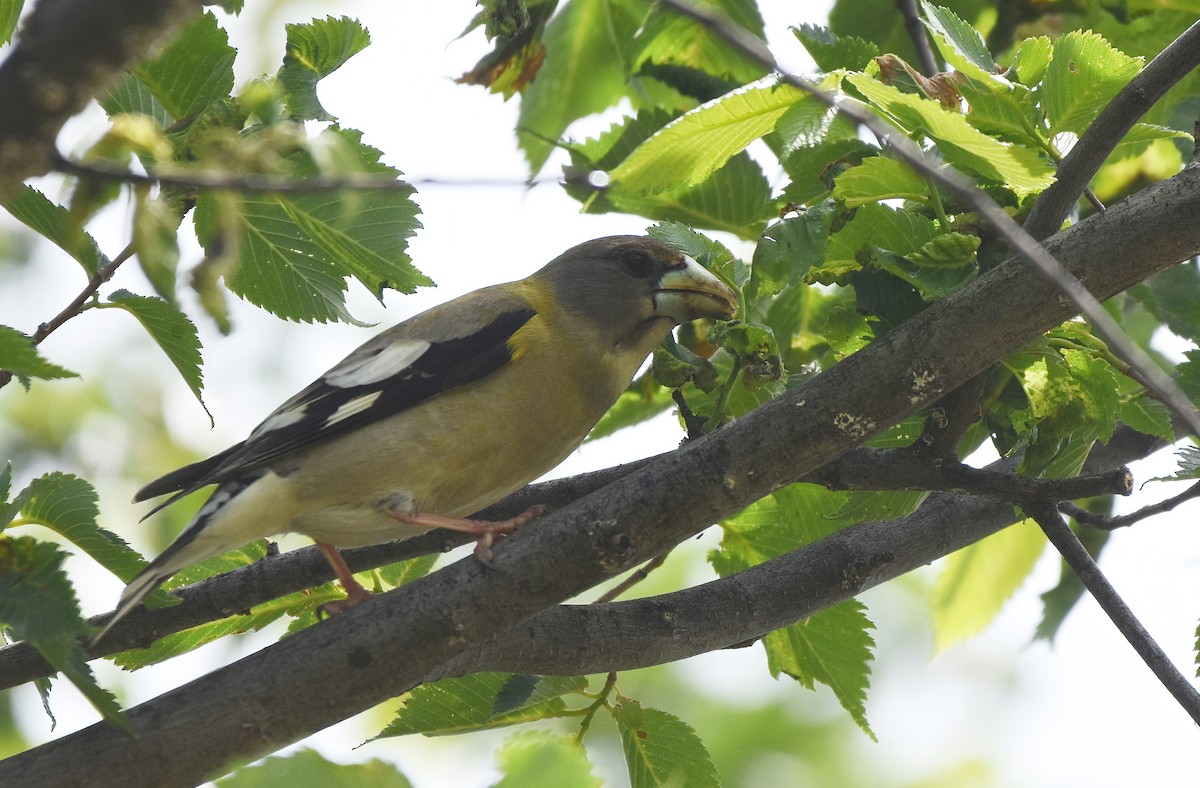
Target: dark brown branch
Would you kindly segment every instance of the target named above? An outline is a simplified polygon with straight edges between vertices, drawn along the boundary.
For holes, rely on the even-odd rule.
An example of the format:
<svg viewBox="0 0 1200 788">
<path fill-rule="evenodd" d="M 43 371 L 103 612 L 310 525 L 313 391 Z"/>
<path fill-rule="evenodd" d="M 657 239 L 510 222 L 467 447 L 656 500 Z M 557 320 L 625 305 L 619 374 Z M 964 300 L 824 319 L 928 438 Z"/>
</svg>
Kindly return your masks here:
<svg viewBox="0 0 1200 788">
<path fill-rule="evenodd" d="M 1089 511 L 1079 506 L 1067 503 L 1060 504 L 1059 509 L 1079 522 L 1106 531 L 1110 531 L 1129 526 L 1148 518 L 1174 509 L 1183 503 L 1200 497 L 1200 481 L 1182 493 L 1155 504 L 1149 505 L 1127 515 L 1112 516 Z"/>
<path fill-rule="evenodd" d="M 1073 314 L 1051 282 L 1030 276 L 1022 262 L 1011 259 L 925 310 L 835 366 L 741 418 L 517 532 L 498 546 L 491 570 L 468 559 L 385 594 L 128 711 L 135 738 L 102 723 L 0 762 L 0 784 L 118 783 L 123 786 L 193 784 L 236 763 L 258 757 L 411 688 L 444 671 L 454 659 L 543 610 L 655 556 L 712 523 L 830 461 L 883 428 L 924 407 Z M 1049 239 L 1048 247 L 1076 272 L 1085 270 L 1096 295 L 1104 299 L 1200 250 L 1200 170 L 1190 168 Z M 844 572 L 867 577 L 878 570 L 847 556 Z"/>
<path fill-rule="evenodd" d="M 782 71 L 765 43 L 711 8 L 697 6 L 685 0 L 660 0 L 665 4 L 701 22 L 735 48 L 773 72 L 778 72 L 784 82 L 808 93 L 870 131 L 886 143 L 896 156 L 927 178 L 960 199 L 1006 240 L 1015 252 L 1055 285 L 1087 319 L 1096 333 L 1107 342 L 1114 353 L 1138 372 L 1159 400 L 1165 404 L 1185 423 L 1192 434 L 1200 436 L 1200 414 L 1172 378 L 1156 365 L 1142 349 L 1128 337 L 1081 281 L 1057 260 L 996 203 L 969 179 L 950 168 L 933 166 L 915 143 L 900 135 L 884 120 L 867 110 L 827 93 L 808 80 Z"/>
<path fill-rule="evenodd" d="M 1135 124 L 1170 88 L 1200 65 L 1200 22 L 1196 22 L 1158 55 L 1120 91 L 1098 116 L 1059 165 L 1054 183 L 1040 195 L 1024 224 L 1026 231 L 1036 239 L 1044 239 L 1059 229 L 1078 199 L 1107 157 Z"/>
<path fill-rule="evenodd" d="M 939 67 L 925 27 L 920 17 L 915 0 L 895 0 L 896 7 L 903 19 L 906 31 L 915 48 L 919 66 L 923 75 L 931 77 L 938 73 Z"/>
<path fill-rule="evenodd" d="M 1176 668 L 1104 576 L 1095 562 L 1060 515 L 1053 501 L 1044 501 L 1025 505 L 1026 511 L 1038 524 L 1113 623 L 1164 686 L 1196 723 L 1200 725 L 1200 695 L 1183 674 Z"/>
<path fill-rule="evenodd" d="M 195 16 L 202 4 L 196 0 L 40 0 L 32 9 L 13 48 L 0 67 L 0 194 L 12 194 L 25 179 L 51 170 L 55 156 L 55 141 L 63 125 L 131 65 Z"/>
</svg>

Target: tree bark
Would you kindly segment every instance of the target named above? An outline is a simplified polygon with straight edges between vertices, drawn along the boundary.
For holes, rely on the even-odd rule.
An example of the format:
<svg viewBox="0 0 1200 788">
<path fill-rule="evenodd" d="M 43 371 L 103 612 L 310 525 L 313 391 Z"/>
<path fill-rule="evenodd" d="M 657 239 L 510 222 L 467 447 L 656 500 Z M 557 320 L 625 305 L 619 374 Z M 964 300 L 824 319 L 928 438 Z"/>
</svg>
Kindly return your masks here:
<svg viewBox="0 0 1200 788">
<path fill-rule="evenodd" d="M 134 738 L 101 723 L 0 763 L 0 784 L 107 785 L 191 785 L 279 748 L 452 669 L 457 659 L 533 615 L 645 560 L 835 458 L 873 434 L 930 403 L 1072 315 L 1072 309 L 1050 282 L 1011 259 L 945 300 L 934 305 L 834 367 L 722 429 L 661 458 L 512 536 L 497 548 L 493 569 L 470 558 L 377 598 L 129 711 Z M 1099 297 L 1104 299 L 1200 251 L 1200 169 L 1190 167 L 1176 177 L 1153 186 L 1052 238 L 1046 246 Z M 835 567 L 826 580 L 864 574 L 853 551 L 830 554 Z M 931 558 L 961 546 L 939 533 L 926 534 Z M 797 618 L 813 611 L 799 605 L 791 610 Z"/>
</svg>

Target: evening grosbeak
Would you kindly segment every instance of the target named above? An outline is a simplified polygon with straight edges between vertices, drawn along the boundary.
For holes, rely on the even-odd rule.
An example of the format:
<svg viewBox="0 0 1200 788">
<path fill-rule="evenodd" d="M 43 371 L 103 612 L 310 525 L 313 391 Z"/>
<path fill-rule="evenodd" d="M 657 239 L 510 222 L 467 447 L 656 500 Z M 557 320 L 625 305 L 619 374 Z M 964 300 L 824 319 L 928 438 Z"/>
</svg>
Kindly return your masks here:
<svg viewBox="0 0 1200 788">
<path fill-rule="evenodd" d="M 650 352 L 679 324 L 701 317 L 730 318 L 736 307 L 736 293 L 689 257 L 654 238 L 615 235 L 579 244 L 524 280 L 483 288 L 421 313 L 374 337 L 268 416 L 246 440 L 210 458 L 175 470 L 139 490 L 134 502 L 175 493 L 151 513 L 204 486 L 218 486 L 177 540 L 126 586 L 109 628 L 173 572 L 261 537 L 293 531 L 316 539 L 354 603 L 369 594 L 355 582 L 337 548 L 386 543 L 438 526 L 473 532 L 480 540 L 477 552 L 486 559 L 493 535 L 507 533 L 539 512 L 531 510 L 512 520 L 496 523 L 462 519 L 531 482 L 568 456 L 622 393 Z"/>
</svg>

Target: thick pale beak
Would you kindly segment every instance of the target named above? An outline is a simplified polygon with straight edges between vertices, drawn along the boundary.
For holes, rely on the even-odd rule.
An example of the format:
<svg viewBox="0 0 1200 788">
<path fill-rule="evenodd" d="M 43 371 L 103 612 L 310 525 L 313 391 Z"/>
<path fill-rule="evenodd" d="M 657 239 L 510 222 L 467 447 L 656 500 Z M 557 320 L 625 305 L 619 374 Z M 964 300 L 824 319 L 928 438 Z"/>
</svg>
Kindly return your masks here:
<svg viewBox="0 0 1200 788">
<path fill-rule="evenodd" d="M 738 300 L 735 292 L 690 257 L 684 254 L 684 267 L 671 269 L 660 278 L 658 287 L 654 294 L 655 314 L 670 318 L 679 324 L 703 317 L 718 319 L 732 318 L 737 308 Z"/>
</svg>

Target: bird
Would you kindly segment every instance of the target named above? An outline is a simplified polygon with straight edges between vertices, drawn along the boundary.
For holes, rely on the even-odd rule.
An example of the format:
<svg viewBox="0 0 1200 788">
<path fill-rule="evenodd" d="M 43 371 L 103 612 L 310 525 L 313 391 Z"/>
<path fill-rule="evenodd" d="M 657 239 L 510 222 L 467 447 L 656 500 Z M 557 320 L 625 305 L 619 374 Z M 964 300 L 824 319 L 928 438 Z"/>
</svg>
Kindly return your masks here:
<svg viewBox="0 0 1200 788">
<path fill-rule="evenodd" d="M 209 458 L 172 471 L 138 490 L 134 503 L 171 494 L 145 517 L 204 487 L 217 486 L 176 540 L 129 582 L 99 640 L 166 579 L 183 568 L 264 537 L 292 531 L 314 539 L 347 592 L 346 607 L 372 596 L 356 582 L 338 549 L 392 542 L 438 526 L 465 531 L 477 536 L 476 554 L 487 562 L 493 541 L 547 510 L 538 505 L 510 520 L 495 522 L 465 519 L 551 470 L 574 451 L 633 379 L 646 358 L 678 325 L 699 318 L 730 319 L 737 309 L 738 295 L 718 277 L 672 245 L 648 236 L 621 235 L 596 239 L 574 246 L 525 279 L 481 288 L 413 316 L 369 340 L 267 416 L 245 440 Z"/>
</svg>

